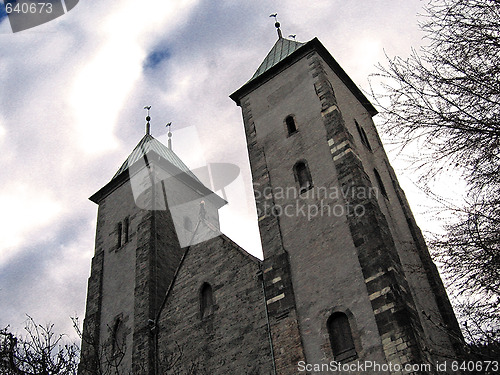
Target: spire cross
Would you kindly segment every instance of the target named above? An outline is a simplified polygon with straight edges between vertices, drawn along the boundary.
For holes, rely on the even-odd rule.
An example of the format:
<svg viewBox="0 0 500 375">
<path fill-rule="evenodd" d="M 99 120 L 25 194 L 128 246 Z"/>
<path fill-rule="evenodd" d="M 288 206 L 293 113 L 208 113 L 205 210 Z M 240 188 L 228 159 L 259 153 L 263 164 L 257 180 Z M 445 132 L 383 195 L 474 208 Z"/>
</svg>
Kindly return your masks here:
<svg viewBox="0 0 500 375">
<path fill-rule="evenodd" d="M 171 130 L 171 125 L 172 123 L 170 122 L 166 124 L 166 126 L 168 130 L 168 147 L 171 151 L 172 149 L 172 143 L 171 139 L 172 135 Z"/>
<path fill-rule="evenodd" d="M 144 109 L 147 110 L 147 114 L 146 119 L 147 123 L 146 124 L 146 134 L 149 135 L 150 133 L 150 122 L 149 122 L 151 118 L 150 117 L 149 112 L 151 108 L 151 106 L 145 106 Z"/>
<path fill-rule="evenodd" d="M 275 26 L 277 30 L 279 40 L 280 39 L 282 39 L 282 33 L 280 28 L 280 24 L 277 19 L 277 13 L 273 13 L 275 14 L 272 14 L 268 17 L 274 17 L 275 19 Z"/>
</svg>

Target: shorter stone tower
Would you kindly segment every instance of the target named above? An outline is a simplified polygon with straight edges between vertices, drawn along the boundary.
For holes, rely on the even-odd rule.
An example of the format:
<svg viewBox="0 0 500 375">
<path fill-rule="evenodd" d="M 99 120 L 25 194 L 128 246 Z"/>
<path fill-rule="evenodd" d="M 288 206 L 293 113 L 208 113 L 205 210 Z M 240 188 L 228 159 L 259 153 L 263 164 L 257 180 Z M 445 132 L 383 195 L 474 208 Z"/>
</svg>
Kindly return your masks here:
<svg viewBox="0 0 500 375">
<path fill-rule="evenodd" d="M 89 198 L 99 206 L 98 211 L 95 254 L 93 258 L 88 286 L 86 314 L 84 325 L 80 374 L 99 374 L 98 369 L 119 369 L 120 373 L 153 373 L 154 355 L 154 326 L 162 303 L 183 255 L 183 247 L 204 241 L 219 234 L 218 209 L 226 203 L 204 186 L 171 149 L 167 148 L 148 133 L 141 140 L 109 183 Z M 204 219 L 200 225 L 200 216 Z"/>
</svg>

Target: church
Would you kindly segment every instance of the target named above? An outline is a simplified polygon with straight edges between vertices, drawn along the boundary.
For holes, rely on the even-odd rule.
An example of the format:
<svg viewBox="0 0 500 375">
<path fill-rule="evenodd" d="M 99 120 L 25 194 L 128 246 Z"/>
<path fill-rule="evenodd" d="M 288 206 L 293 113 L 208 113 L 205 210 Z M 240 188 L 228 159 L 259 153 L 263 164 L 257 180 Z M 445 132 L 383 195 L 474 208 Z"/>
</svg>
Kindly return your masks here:
<svg viewBox="0 0 500 375">
<path fill-rule="evenodd" d="M 460 330 L 439 275 L 386 154 L 372 119 L 378 112 L 317 38 L 304 43 L 283 37 L 277 21 L 278 40 L 248 82 L 229 96 L 241 108 L 255 193 L 263 260 L 257 259 L 220 232 L 218 210 L 227 202 L 204 185 L 171 149 L 150 135 L 148 120 L 146 133 L 112 179 L 89 199 L 98 205 L 95 251 L 90 268 L 79 374 L 183 374 L 272 375 L 336 373 L 437 374 L 436 364 L 458 357 Z"/>
</svg>

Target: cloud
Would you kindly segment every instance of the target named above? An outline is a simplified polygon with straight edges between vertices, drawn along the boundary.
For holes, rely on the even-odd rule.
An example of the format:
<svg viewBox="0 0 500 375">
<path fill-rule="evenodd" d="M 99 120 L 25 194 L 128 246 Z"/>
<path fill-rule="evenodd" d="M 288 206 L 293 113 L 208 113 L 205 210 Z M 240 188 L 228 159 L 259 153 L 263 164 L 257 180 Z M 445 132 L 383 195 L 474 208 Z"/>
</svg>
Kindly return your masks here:
<svg viewBox="0 0 500 375">
<path fill-rule="evenodd" d="M 1 117 L 0 120 L 0 144 L 5 140 L 6 134 L 6 129 L 2 122 Z"/>
<path fill-rule="evenodd" d="M 83 68 L 75 79 L 72 90 L 70 102 L 77 124 L 78 137 L 81 149 L 90 154 L 112 150 L 117 147 L 117 141 L 114 136 L 117 114 L 120 110 L 123 101 L 140 75 L 139 67 L 144 52 L 136 46 L 130 45 L 124 40 L 112 40 L 102 47 L 92 61 Z"/>
<path fill-rule="evenodd" d="M 0 187 L 1 226 L 0 247 L 0 265 L 2 272 L 0 301 L 3 323 L 22 324 L 25 312 L 51 320 L 66 320 L 68 309 L 83 315 L 86 281 L 93 244 L 95 225 L 88 231 L 81 225 L 67 225 L 84 220 L 90 223 L 95 216 L 95 206 L 86 198 L 106 181 L 123 160 L 121 155 L 112 153 L 121 150 L 119 141 L 116 137 L 117 115 L 141 74 L 143 61 L 147 53 L 148 45 L 156 43 L 154 39 L 144 44 L 144 39 L 163 23 L 170 21 L 163 31 L 176 26 L 175 16 L 188 11 L 195 1 L 174 2 L 146 1 L 141 6 L 166 10 L 140 24 L 139 28 L 130 26 L 137 23 L 137 2 L 130 1 L 114 8 L 106 8 L 101 4 L 79 6 L 68 15 L 32 31 L 2 36 L 0 71 L 2 76 L 0 96 L 4 104 L 0 110 L 1 178 L 4 183 Z M 68 285 L 75 286 L 77 282 L 81 291 L 75 301 Z M 109 162 L 108 169 L 98 167 Z"/>
<path fill-rule="evenodd" d="M 7 20 L 7 15 L 4 2 L 1 4 L 0 5 L 0 23 Z"/>
<path fill-rule="evenodd" d="M 151 52 L 149 54 L 145 60 L 144 65 L 144 69 L 154 69 L 161 63 L 168 59 L 171 55 L 170 50 L 169 52 L 168 48 L 163 47 L 154 50 Z"/>
<path fill-rule="evenodd" d="M 27 314 L 31 315 L 39 324 L 56 323 L 55 331 L 67 333 L 73 340 L 77 338 L 72 326 L 70 317 L 77 315 L 83 318 L 89 262 L 89 258 L 92 254 L 93 242 L 93 233 L 95 229 L 95 222 L 82 219 L 69 221 L 64 225 L 59 226 L 57 232 L 53 237 L 35 245 L 36 241 L 24 247 L 24 251 L 9 262 L 8 266 L 0 267 L 0 304 L 2 308 L 2 313 L 0 317 L 0 326 L 11 325 L 14 330 L 19 330 L 22 326 Z"/>
<path fill-rule="evenodd" d="M 169 23 L 166 32 L 180 20 L 172 15 L 188 11 L 195 1 L 163 2 L 150 0 L 141 2 L 139 15 L 137 2 L 130 1 L 117 8 L 112 17 L 108 17 L 103 23 L 102 30 L 106 36 L 106 41 L 100 48 L 90 62 L 84 66 L 77 76 L 74 82 L 71 95 L 71 105 L 78 123 L 79 139 L 81 145 L 85 152 L 90 153 L 103 152 L 115 149 L 117 145 L 117 140 L 114 136 L 117 117 L 123 103 L 141 75 L 142 65 L 147 55 L 145 49 L 151 42 L 144 42 L 147 34 L 152 31 L 154 26 Z M 137 23 L 137 17 L 143 13 L 147 14 L 148 22 Z M 159 10 L 151 13 L 144 12 L 144 9 Z"/>
<path fill-rule="evenodd" d="M 60 204 L 53 196 L 52 192 L 45 192 L 39 188 L 26 185 L 10 184 L 0 190 L 0 206 L 3 212 L 8 214 L 0 215 L 0 227 L 3 233 L 0 236 L 0 267 L 5 264 L 21 250 L 23 245 L 38 242 L 45 237 L 46 229 L 49 225 L 52 225 L 62 212 L 62 208 Z"/>
</svg>

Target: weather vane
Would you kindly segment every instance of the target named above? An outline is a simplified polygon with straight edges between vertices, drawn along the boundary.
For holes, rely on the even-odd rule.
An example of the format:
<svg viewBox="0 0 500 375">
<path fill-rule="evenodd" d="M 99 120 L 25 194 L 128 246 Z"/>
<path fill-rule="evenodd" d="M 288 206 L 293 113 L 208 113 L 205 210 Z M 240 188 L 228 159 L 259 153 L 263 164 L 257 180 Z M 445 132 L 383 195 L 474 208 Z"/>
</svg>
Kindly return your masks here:
<svg viewBox="0 0 500 375">
<path fill-rule="evenodd" d="M 170 122 L 166 124 L 166 126 L 168 130 L 168 147 L 171 151 L 172 149 L 172 143 L 171 139 L 172 135 L 171 130 L 171 125 L 172 123 Z"/>
<path fill-rule="evenodd" d="M 149 112 L 151 108 L 151 106 L 145 106 L 144 109 L 147 110 L 147 114 L 146 119 L 147 123 L 146 124 L 146 134 L 150 135 L 150 122 L 151 118 L 150 117 Z"/>
<path fill-rule="evenodd" d="M 282 34 L 280 28 L 280 24 L 277 19 L 277 13 L 274 13 L 269 16 L 270 17 L 274 17 L 275 19 L 275 26 L 277 30 L 279 39 L 282 39 Z"/>
</svg>

